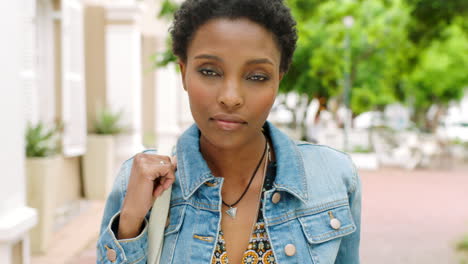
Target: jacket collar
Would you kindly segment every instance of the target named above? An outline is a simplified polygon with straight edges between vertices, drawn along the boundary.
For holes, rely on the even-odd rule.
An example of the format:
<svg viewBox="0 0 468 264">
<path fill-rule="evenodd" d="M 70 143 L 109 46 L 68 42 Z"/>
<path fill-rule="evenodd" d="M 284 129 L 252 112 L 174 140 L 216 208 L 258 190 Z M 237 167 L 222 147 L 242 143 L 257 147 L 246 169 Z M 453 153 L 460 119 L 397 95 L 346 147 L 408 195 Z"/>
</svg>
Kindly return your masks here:
<svg viewBox="0 0 468 264">
<path fill-rule="evenodd" d="M 269 134 L 274 148 L 277 164 L 277 173 L 274 185 L 275 189 L 287 192 L 304 202 L 308 200 L 306 178 L 302 156 L 295 142 L 269 122 L 267 121 L 264 127 Z M 198 127 L 194 124 L 182 134 L 177 143 L 178 177 L 184 198 L 187 199 L 204 183 L 215 178 L 212 174 L 200 151 L 200 147 L 199 143 L 200 133 Z"/>
</svg>

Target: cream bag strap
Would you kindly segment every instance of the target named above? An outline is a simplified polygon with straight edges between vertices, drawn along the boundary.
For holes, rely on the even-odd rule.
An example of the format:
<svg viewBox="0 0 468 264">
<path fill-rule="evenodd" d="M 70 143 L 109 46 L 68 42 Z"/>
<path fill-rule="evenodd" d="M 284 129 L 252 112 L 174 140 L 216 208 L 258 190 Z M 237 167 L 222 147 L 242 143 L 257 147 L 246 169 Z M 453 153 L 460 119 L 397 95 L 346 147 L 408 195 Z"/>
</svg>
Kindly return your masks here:
<svg viewBox="0 0 468 264">
<path fill-rule="evenodd" d="M 148 259 L 147 264 L 159 264 L 163 245 L 164 239 L 164 234 L 167 218 L 169 211 L 172 187 L 171 187 L 163 193 L 160 197 L 156 199 L 153 205 L 149 220 L 148 235 Z"/>
</svg>

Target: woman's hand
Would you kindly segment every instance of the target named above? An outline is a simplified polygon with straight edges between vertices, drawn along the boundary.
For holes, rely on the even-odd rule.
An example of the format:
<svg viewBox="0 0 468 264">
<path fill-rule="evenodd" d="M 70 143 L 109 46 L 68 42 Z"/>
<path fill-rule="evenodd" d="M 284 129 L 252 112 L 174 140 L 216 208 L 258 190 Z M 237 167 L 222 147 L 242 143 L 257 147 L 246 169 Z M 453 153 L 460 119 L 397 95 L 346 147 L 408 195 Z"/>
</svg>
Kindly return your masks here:
<svg viewBox="0 0 468 264">
<path fill-rule="evenodd" d="M 134 158 L 130 177 L 120 216 L 118 232 L 118 239 L 124 239 L 136 237 L 139 233 L 145 217 L 148 212 L 153 205 L 156 198 L 158 197 L 174 183 L 175 179 L 175 172 L 177 165 L 177 161 L 175 157 L 163 156 L 150 154 L 138 153 Z"/>
</svg>

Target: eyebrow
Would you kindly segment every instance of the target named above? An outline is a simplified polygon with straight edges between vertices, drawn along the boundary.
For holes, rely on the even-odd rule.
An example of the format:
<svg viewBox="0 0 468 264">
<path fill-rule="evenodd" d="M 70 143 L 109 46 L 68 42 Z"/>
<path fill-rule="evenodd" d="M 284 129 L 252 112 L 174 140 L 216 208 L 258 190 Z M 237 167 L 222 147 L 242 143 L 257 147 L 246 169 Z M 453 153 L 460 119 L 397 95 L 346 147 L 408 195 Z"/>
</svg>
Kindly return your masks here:
<svg viewBox="0 0 468 264">
<path fill-rule="evenodd" d="M 259 59 L 254 59 L 250 60 L 246 63 L 247 65 L 258 64 L 269 64 L 274 65 L 274 63 L 270 60 L 266 58 L 261 58 Z M 222 62 L 223 61 L 220 57 L 213 55 L 206 54 L 202 54 L 194 57 L 194 59 L 209 59 L 218 61 Z"/>
<path fill-rule="evenodd" d="M 204 54 L 203 54 L 196 56 L 195 59 L 210 59 L 218 61 L 222 61 L 220 62 L 224 61 L 220 58 L 216 56 L 212 55 Z"/>
<path fill-rule="evenodd" d="M 269 64 L 274 65 L 272 61 L 266 58 L 261 58 L 263 59 L 254 59 L 247 62 L 248 65 L 257 64 Z"/>
</svg>

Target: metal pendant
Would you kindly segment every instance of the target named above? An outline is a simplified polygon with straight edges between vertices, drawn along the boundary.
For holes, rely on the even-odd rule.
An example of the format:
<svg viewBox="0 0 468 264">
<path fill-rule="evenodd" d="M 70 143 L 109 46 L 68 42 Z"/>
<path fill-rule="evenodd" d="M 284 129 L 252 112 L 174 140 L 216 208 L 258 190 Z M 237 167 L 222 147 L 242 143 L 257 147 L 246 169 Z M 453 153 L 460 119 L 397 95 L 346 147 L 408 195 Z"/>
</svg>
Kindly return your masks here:
<svg viewBox="0 0 468 264">
<path fill-rule="evenodd" d="M 235 207 L 231 207 L 225 212 L 233 219 L 237 218 L 236 217 L 237 212 L 237 208 Z"/>
</svg>

